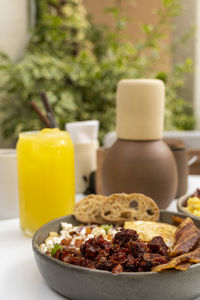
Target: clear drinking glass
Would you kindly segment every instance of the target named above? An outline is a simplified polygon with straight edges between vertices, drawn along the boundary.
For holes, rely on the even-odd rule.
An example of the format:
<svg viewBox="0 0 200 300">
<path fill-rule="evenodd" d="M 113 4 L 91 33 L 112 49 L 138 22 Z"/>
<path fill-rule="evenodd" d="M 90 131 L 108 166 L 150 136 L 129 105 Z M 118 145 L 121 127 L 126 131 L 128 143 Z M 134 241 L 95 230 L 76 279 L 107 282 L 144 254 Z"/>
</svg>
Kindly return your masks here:
<svg viewBox="0 0 200 300">
<path fill-rule="evenodd" d="M 17 145 L 18 184 L 19 196 L 20 218 L 20 224 L 21 228 L 27 235 L 32 236 L 38 228 L 47 222 L 55 218 L 72 213 L 74 205 L 75 199 L 74 154 L 74 150 L 72 141 L 69 134 L 65 131 L 61 131 L 58 129 L 44 129 L 37 132 L 24 132 L 20 133 Z"/>
</svg>

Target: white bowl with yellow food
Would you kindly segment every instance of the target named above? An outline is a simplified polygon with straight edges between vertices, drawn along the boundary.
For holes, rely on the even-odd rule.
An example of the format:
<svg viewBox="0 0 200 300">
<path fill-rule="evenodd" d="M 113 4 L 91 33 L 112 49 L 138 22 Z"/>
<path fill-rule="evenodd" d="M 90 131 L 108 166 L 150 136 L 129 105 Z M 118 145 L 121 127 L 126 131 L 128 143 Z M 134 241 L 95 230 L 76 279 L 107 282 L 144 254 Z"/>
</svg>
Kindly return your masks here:
<svg viewBox="0 0 200 300">
<path fill-rule="evenodd" d="M 177 202 L 177 207 L 178 211 L 179 211 L 191 217 L 191 216 L 193 217 L 200 218 L 200 195 L 196 195 L 199 193 L 197 193 L 198 189 L 191 195 L 192 194 L 187 194 L 179 198 Z"/>
</svg>

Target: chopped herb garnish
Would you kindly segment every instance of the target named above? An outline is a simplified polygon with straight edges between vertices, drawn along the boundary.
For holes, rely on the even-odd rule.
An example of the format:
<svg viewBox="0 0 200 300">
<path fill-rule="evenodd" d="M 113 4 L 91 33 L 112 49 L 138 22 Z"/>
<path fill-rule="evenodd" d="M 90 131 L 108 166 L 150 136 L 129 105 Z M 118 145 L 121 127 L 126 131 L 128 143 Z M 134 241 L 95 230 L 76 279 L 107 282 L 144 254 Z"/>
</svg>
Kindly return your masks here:
<svg viewBox="0 0 200 300">
<path fill-rule="evenodd" d="M 102 227 L 106 232 L 107 235 L 109 231 L 113 226 L 111 223 L 111 225 L 105 224 L 107 225 L 101 225 L 101 229 Z"/>
<path fill-rule="evenodd" d="M 62 250 L 63 248 L 63 246 L 59 244 L 56 243 L 53 248 L 52 247 L 51 254 L 52 256 L 56 254 L 56 253 L 59 249 Z"/>
</svg>

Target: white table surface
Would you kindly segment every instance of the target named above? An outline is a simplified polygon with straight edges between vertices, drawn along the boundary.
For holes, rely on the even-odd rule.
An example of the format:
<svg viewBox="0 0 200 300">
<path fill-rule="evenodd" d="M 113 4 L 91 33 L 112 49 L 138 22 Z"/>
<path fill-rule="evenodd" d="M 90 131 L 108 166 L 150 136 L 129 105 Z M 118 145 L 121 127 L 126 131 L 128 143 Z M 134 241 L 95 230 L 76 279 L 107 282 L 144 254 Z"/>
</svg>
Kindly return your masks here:
<svg viewBox="0 0 200 300">
<path fill-rule="evenodd" d="M 14 219 L 0 220 L 0 300 L 51 300 L 66 299 L 49 288 L 44 281 L 40 274 L 35 262 L 32 250 L 31 239 L 27 237 L 20 231 L 19 224 L 19 218 Z M 198 187 L 200 187 L 200 176 L 193 176 L 188 177 L 188 192 L 191 193 Z M 167 210 L 176 211 L 176 200 L 174 200 Z M 76 200 L 78 201 L 81 197 L 81 195 L 77 195 Z"/>
</svg>

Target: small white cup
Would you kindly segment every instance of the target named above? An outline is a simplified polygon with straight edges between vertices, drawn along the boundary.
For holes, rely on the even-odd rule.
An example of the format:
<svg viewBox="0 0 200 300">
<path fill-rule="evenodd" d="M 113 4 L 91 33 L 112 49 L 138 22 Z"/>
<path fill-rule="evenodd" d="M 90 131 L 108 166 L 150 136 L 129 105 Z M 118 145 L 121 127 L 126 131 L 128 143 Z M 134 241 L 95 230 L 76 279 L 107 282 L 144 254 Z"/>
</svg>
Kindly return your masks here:
<svg viewBox="0 0 200 300">
<path fill-rule="evenodd" d="M 89 143 L 93 141 L 97 141 L 98 139 L 99 121 L 97 120 L 90 120 L 86 121 L 83 121 L 67 123 L 65 125 L 66 131 L 68 131 L 69 132 L 71 137 L 74 144 L 85 144 Z"/>
<path fill-rule="evenodd" d="M 97 159 L 96 158 L 96 152 L 99 146 L 98 141 L 91 141 L 93 142 L 82 144 L 74 144 L 75 164 L 75 189 L 76 193 L 83 193 L 87 188 L 89 184 L 89 183 L 84 181 L 84 177 L 86 177 L 88 182 L 89 180 L 90 173 L 96 170 Z"/>
<path fill-rule="evenodd" d="M 97 161 L 96 156 L 96 152 L 99 145 L 98 140 L 99 120 L 89 120 L 87 121 L 82 121 L 69 123 L 65 124 L 65 129 L 69 132 L 71 137 L 74 144 L 75 164 L 75 189 L 76 193 L 82 193 L 88 188 L 89 184 L 89 179 L 91 172 L 96 171 L 96 165 Z M 84 180 L 85 177 L 88 180 Z"/>
<path fill-rule="evenodd" d="M 12 218 L 17 217 L 19 216 L 18 199 L 18 186 L 17 173 L 17 169 L 16 150 L 14 149 L 0 149 L 0 219 Z"/>
</svg>

